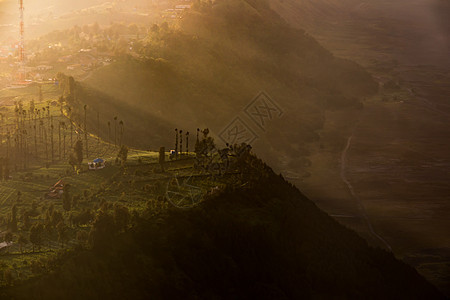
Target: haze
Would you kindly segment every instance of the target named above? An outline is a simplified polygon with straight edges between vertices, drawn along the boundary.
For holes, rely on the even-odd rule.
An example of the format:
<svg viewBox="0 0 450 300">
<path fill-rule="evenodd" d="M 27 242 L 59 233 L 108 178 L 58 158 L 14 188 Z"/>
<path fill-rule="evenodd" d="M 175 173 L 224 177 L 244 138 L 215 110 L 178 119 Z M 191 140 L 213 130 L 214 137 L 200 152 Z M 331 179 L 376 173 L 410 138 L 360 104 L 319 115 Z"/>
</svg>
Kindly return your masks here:
<svg viewBox="0 0 450 300">
<path fill-rule="evenodd" d="M 436 298 L 450 296 L 450 101 L 450 1 L 444 0 L 213 0 L 94 0 L 24 1 L 24 51 L 22 56 L 18 0 L 1 0 L 0 5 L 0 228 L 0 296 L 23 300 L 34 294 L 46 300 L 66 297 L 64 287 L 71 286 L 72 298 L 154 298 L 171 299 L 185 294 L 197 298 L 314 298 L 357 298 L 369 294 L 376 298 Z"/>
</svg>

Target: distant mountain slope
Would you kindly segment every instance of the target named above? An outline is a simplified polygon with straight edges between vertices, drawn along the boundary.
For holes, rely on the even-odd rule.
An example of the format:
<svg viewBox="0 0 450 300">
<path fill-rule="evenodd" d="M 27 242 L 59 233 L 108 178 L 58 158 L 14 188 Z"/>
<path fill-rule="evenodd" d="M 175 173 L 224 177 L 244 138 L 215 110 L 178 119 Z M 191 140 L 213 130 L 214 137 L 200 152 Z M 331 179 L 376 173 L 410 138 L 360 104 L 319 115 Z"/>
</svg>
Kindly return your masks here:
<svg viewBox="0 0 450 300">
<path fill-rule="evenodd" d="M 304 28 L 312 34 L 325 40 L 340 41 L 335 50 L 339 52 L 343 49 L 352 49 L 346 57 L 357 51 L 352 46 L 362 44 L 360 52 L 365 52 L 366 58 L 372 49 L 376 52 L 390 52 L 386 59 L 395 59 L 409 65 L 424 64 L 444 65 L 449 66 L 450 62 L 448 54 L 450 50 L 450 1 L 436 0 L 414 0 L 410 1 L 402 0 L 396 1 L 376 0 L 372 1 L 354 0 L 341 1 L 327 0 L 312 1 L 308 0 L 270 0 L 270 6 L 290 24 L 295 27 Z M 356 57 L 362 53 L 354 53 Z"/>
<path fill-rule="evenodd" d="M 308 144 L 319 140 L 318 130 L 323 126 L 324 110 L 335 109 L 354 110 L 361 106 L 360 99 L 377 91 L 378 86 L 367 72 L 355 63 L 334 57 L 303 31 L 290 27 L 264 3 L 236 0 L 221 0 L 210 6 L 202 6 L 187 13 L 174 29 L 156 28 L 136 46 L 147 59 L 126 58 L 96 71 L 87 79 L 78 85 L 78 102 L 71 104 L 80 115 L 84 103 L 102 113 L 103 124 L 117 113 L 127 126 L 126 142 L 133 146 L 157 148 L 162 145 L 173 145 L 172 134 L 174 127 L 195 131 L 197 127 L 209 127 L 216 136 L 237 116 L 241 115 L 259 138 L 254 145 L 266 160 L 291 158 L 302 166 L 305 160 L 300 155 L 308 153 Z M 246 117 L 243 110 L 261 90 L 266 91 L 284 112 L 282 117 L 271 121 L 263 130 Z M 150 120 L 164 120 L 164 132 L 143 124 L 151 124 Z M 127 111 L 134 111 L 146 118 L 130 115 Z M 106 129 L 104 125 L 102 135 L 106 136 Z M 90 128 L 96 128 L 94 119 Z M 92 96 L 101 93 L 102 97 Z"/>
<path fill-rule="evenodd" d="M 254 172 L 243 173 L 244 186 L 238 182 L 229 185 L 226 190 L 210 198 L 197 207 L 190 210 L 171 209 L 166 213 L 150 217 L 134 217 L 132 228 L 126 232 L 113 236 L 108 235 L 114 226 L 107 226 L 113 217 L 100 213 L 94 229 L 102 233 L 102 244 L 91 251 L 87 250 L 63 254 L 53 262 L 58 267 L 55 272 L 20 285 L 2 290 L 2 299 L 29 299 L 30 295 L 35 299 L 281 299 L 439 299 L 443 298 L 435 288 L 418 275 L 414 269 L 395 259 L 393 255 L 382 250 L 368 247 L 365 241 L 355 233 L 341 225 L 321 211 L 295 188 L 254 157 L 246 159 L 246 169 Z"/>
</svg>

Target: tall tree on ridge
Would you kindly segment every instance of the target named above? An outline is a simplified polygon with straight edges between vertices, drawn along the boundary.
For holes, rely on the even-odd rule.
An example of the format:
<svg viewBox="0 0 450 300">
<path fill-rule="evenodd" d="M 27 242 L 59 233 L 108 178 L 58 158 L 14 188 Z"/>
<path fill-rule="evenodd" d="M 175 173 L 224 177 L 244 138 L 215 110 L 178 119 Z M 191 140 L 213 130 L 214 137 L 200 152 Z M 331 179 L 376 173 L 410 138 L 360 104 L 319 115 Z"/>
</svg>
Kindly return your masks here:
<svg viewBox="0 0 450 300">
<path fill-rule="evenodd" d="M 59 121 L 58 124 L 58 157 L 61 161 L 62 158 L 61 153 L 61 133 L 62 121 Z"/>
<path fill-rule="evenodd" d="M 50 133 L 51 145 L 51 157 L 53 163 L 54 160 L 54 149 L 53 132 L 54 127 L 53 122 L 53 118 L 54 117 L 50 116 L 50 125 L 51 123 L 50 127 L 51 129 Z"/>
<path fill-rule="evenodd" d="M 122 142 L 124 130 L 124 124 L 122 120 L 119 123 L 120 128 L 119 131 L 120 136 L 119 139 L 119 146 L 122 146 Z"/>
<path fill-rule="evenodd" d="M 108 142 L 111 142 L 111 136 L 110 138 L 111 132 L 111 124 L 109 120 L 107 124 L 108 124 Z"/>
<path fill-rule="evenodd" d="M 87 106 L 85 103 L 84 108 L 84 130 L 85 136 L 86 152 L 86 157 L 87 159 L 89 155 L 88 151 L 88 147 L 87 130 Z"/>
<path fill-rule="evenodd" d="M 117 145 L 117 116 L 115 116 L 114 119 L 114 144 L 116 148 Z"/>
</svg>

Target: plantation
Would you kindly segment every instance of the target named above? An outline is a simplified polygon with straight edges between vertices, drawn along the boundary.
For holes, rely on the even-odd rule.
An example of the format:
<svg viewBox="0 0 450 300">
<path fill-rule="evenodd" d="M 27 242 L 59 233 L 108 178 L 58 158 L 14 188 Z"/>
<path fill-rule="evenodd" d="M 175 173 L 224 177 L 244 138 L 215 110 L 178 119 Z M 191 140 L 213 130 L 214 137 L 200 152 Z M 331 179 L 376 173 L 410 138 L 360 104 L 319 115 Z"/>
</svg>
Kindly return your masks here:
<svg viewBox="0 0 450 300">
<path fill-rule="evenodd" d="M 23 280 L 31 276 L 44 272 L 49 263 L 63 249 L 83 248 L 92 245 L 91 227 L 99 213 L 111 210 L 122 211 L 125 216 L 157 213 L 170 207 L 187 208 L 195 206 L 209 194 L 217 192 L 227 184 L 235 181 L 237 173 L 230 168 L 227 174 L 198 167 L 199 159 L 192 152 L 180 155 L 178 160 L 173 160 L 165 153 L 164 173 L 161 168 L 159 153 L 129 149 L 123 145 L 119 147 L 121 137 L 115 135 L 111 142 L 105 141 L 86 131 L 84 125 L 71 119 L 70 110 L 62 96 L 57 102 L 51 100 L 38 102 L 18 100 L 13 106 L 8 106 L 3 111 L 4 122 L 2 127 L 3 179 L 0 183 L 0 224 L 5 242 L 0 253 L 0 266 L 4 274 L 1 284 L 8 285 L 17 280 Z M 88 163 L 98 156 L 106 160 L 106 168 L 88 171 Z M 71 162 L 72 157 L 76 156 L 76 144 L 80 142 L 81 162 Z M 52 187 L 57 183 L 61 185 L 62 194 L 51 193 Z M 56 98 L 61 89 L 56 86 L 47 90 Z M 60 124 L 56 131 L 55 124 Z"/>
</svg>

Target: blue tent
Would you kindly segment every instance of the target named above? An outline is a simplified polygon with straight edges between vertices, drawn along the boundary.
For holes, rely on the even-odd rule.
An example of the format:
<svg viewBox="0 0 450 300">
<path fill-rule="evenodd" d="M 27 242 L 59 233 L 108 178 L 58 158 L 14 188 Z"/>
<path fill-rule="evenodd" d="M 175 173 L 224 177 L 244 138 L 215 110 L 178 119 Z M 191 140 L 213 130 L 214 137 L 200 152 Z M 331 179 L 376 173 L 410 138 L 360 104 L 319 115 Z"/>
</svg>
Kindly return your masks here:
<svg viewBox="0 0 450 300">
<path fill-rule="evenodd" d="M 102 163 L 105 161 L 103 160 L 104 159 L 98 158 L 92 161 L 95 163 Z"/>
</svg>

